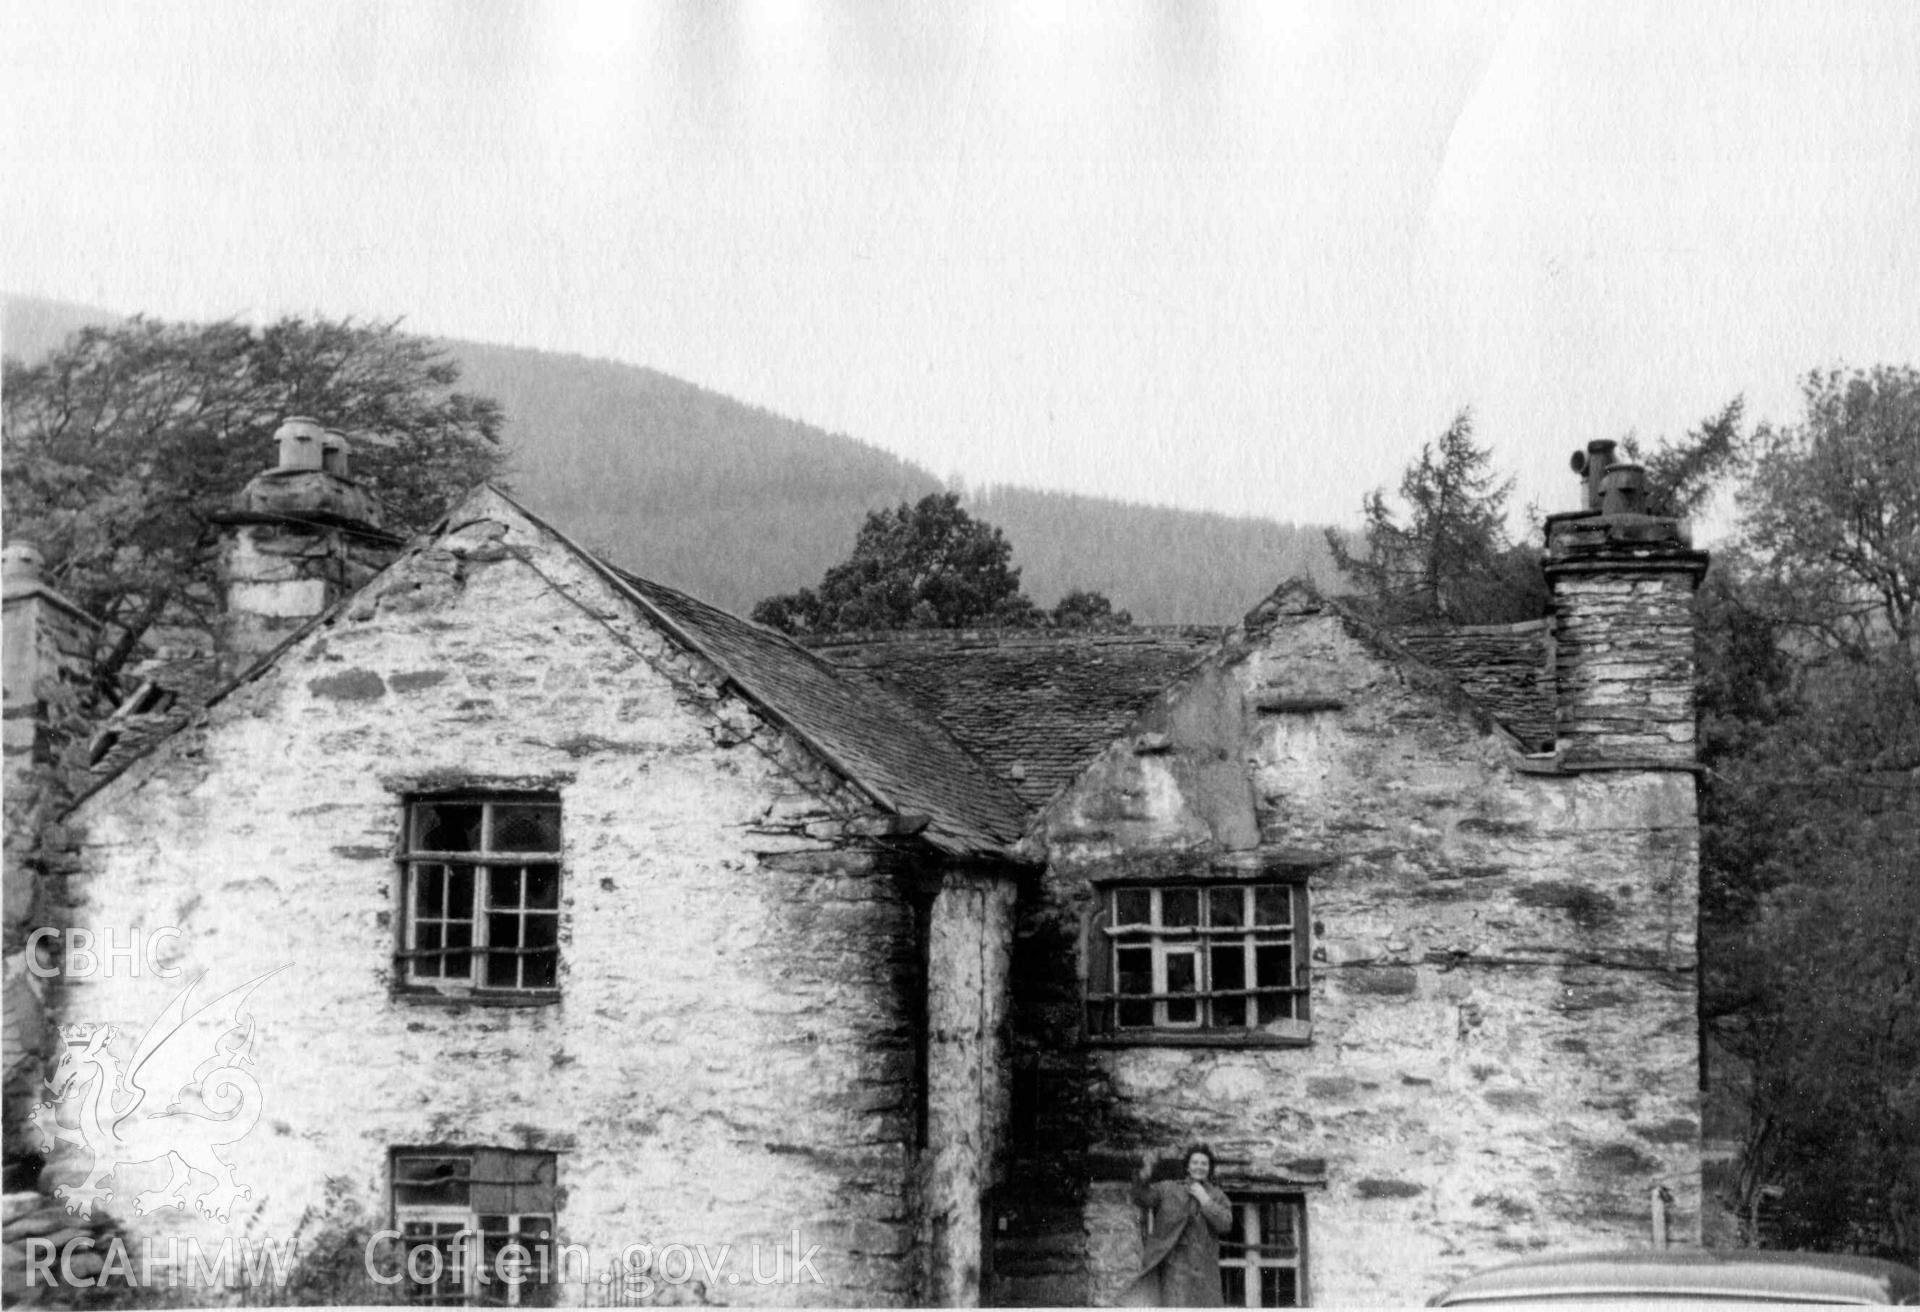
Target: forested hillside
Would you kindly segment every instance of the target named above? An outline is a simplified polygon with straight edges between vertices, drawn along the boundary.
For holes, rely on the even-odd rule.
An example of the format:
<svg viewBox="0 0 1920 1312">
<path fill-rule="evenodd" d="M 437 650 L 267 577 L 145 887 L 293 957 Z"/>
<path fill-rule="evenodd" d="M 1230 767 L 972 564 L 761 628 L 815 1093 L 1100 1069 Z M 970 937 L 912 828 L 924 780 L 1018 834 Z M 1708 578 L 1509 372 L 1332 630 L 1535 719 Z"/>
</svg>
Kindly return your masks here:
<svg viewBox="0 0 1920 1312">
<path fill-rule="evenodd" d="M 763 597 L 808 586 L 847 554 L 867 511 L 919 498 L 944 486 L 933 473 L 869 444 L 773 414 L 647 368 L 571 355 L 448 340 L 439 343 L 463 366 L 462 388 L 500 401 L 513 458 L 511 483 L 528 504 L 578 540 L 632 569 L 743 614 Z M 969 511 L 1006 531 L 1027 594 L 1044 607 L 1075 587 L 1100 591 L 1142 623 L 1232 623 L 1284 578 L 1303 571 L 1325 582 L 1330 578 L 1321 532 L 1262 519 L 1236 518 L 1013 487 L 991 487 L 966 498 Z M 37 359 L 77 329 L 118 319 L 110 312 L 36 298 L 7 295 L 0 346 L 15 358 Z"/>
<path fill-rule="evenodd" d="M 1071 589 L 1104 592 L 1118 609 L 1130 610 L 1137 622 L 1160 624 L 1223 624 L 1235 622 L 1283 580 L 1303 574 L 1324 585 L 1336 583 L 1322 531 L 1316 527 L 1150 506 L 1076 494 L 994 485 L 964 499 L 970 513 L 1003 529 L 1014 546 L 1013 561 L 1022 568 L 1024 589 L 1036 602 L 1050 606 Z"/>
<path fill-rule="evenodd" d="M 871 446 L 777 416 L 649 369 L 575 356 L 450 341 L 442 343 L 463 365 L 462 386 L 496 399 L 504 407 L 513 455 L 512 484 L 528 503 L 573 537 L 632 570 L 744 614 L 760 597 L 810 584 L 844 552 L 865 512 L 940 489 L 940 481 L 927 471 Z"/>
</svg>

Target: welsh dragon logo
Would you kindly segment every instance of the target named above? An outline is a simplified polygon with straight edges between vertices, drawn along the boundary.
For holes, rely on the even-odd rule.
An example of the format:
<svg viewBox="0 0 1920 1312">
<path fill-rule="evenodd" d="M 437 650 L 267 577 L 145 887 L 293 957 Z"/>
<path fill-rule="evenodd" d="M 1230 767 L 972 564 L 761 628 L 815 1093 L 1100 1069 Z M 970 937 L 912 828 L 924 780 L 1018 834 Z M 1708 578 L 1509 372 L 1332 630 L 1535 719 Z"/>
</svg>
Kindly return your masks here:
<svg viewBox="0 0 1920 1312">
<path fill-rule="evenodd" d="M 92 1151 L 91 1167 L 79 1186 L 58 1186 L 54 1196 L 67 1201 L 66 1211 L 90 1219 L 94 1203 L 115 1197 L 106 1183 L 119 1167 L 168 1159 L 170 1176 L 164 1187 L 137 1193 L 132 1204 L 140 1216 L 167 1207 L 185 1209 L 194 1173 L 210 1177 L 214 1183 L 193 1200 L 198 1213 L 226 1221 L 233 1203 L 253 1192 L 215 1152 L 248 1135 L 259 1119 L 262 1095 L 257 1081 L 244 1067 L 252 1064 L 253 1021 L 242 1009 L 249 994 L 276 971 L 253 979 L 190 1011 L 190 995 L 203 976 L 193 977 L 140 1038 L 124 1067 L 111 1046 L 119 1031 L 113 1026 L 61 1026 L 64 1045 L 52 1076 L 45 1081 L 53 1097 L 36 1105 L 29 1120 L 49 1152 L 61 1141 Z"/>
</svg>

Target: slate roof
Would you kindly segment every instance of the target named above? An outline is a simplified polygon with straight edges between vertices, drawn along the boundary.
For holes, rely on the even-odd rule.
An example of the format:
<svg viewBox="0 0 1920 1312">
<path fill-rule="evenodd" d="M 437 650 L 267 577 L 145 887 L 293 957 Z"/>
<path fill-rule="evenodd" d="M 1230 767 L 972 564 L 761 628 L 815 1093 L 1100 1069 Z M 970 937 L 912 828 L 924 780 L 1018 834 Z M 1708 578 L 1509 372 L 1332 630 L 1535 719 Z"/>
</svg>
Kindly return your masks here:
<svg viewBox="0 0 1920 1312">
<path fill-rule="evenodd" d="M 839 667 L 864 673 L 881 686 L 898 690 L 931 716 L 1031 806 L 1043 805 L 1079 773 L 1093 756 L 1127 729 L 1155 698 L 1216 647 L 1223 631 L 1209 628 L 1148 628 L 1106 633 L 1082 631 L 930 631 L 829 635 L 806 640 L 819 654 Z"/>
<path fill-rule="evenodd" d="M 652 621 L 717 667 L 751 702 L 792 731 L 883 809 L 912 823 L 925 816 L 922 840 L 954 853 L 1006 855 L 1019 841 L 1034 809 L 1047 803 L 1184 674 L 1220 647 L 1225 630 L 1198 627 L 1119 630 L 946 630 L 828 635 L 798 641 L 600 560 L 496 488 L 491 492 L 590 566 Z M 1404 627 L 1382 633 L 1399 649 L 1445 675 L 1532 751 L 1552 750 L 1553 718 L 1549 621 L 1475 628 Z M 210 660 L 146 672 L 154 687 L 137 689 L 96 739 L 92 783 L 75 805 L 235 688 L 261 676 L 284 651 L 332 615 L 312 619 L 238 678 L 217 684 Z"/>
<path fill-rule="evenodd" d="M 97 777 L 111 777 L 210 704 L 222 687 L 217 657 L 206 654 L 146 662 L 135 671 L 132 690 L 96 729 L 89 746 L 90 773 Z"/>
<path fill-rule="evenodd" d="M 1015 844 L 1025 829 L 1026 812 L 1019 797 L 901 697 L 848 677 L 784 635 L 740 619 L 674 589 L 616 569 L 616 573 L 752 698 L 821 751 L 832 763 L 894 814 L 930 817 L 924 837 L 938 845 L 956 851 L 994 851 Z"/>
<path fill-rule="evenodd" d="M 1021 798 L 903 698 L 834 668 L 784 635 L 740 619 L 678 591 L 608 565 L 495 488 L 494 494 L 601 574 L 650 620 L 718 667 L 747 698 L 791 730 L 890 814 L 926 823 L 917 836 L 939 849 L 963 854 L 1006 855 L 1023 834 L 1028 814 Z M 288 647 L 331 617 L 332 610 L 301 627 L 237 679 L 218 682 L 211 661 L 183 662 L 151 674 L 152 688 L 143 683 L 97 736 L 91 784 L 72 805 L 79 804 L 235 688 L 261 676 Z"/>
<path fill-rule="evenodd" d="M 1420 660 L 1444 672 L 1530 751 L 1551 751 L 1554 743 L 1554 690 L 1551 665 L 1551 621 L 1543 619 L 1514 625 L 1449 627 L 1429 626 L 1392 628 L 1386 632 Z"/>
<path fill-rule="evenodd" d="M 1020 798 L 903 698 L 846 675 L 779 632 L 745 621 L 677 590 L 606 564 L 501 493 L 508 503 L 620 587 L 671 634 L 714 664 L 753 702 L 796 733 L 846 777 L 895 816 L 928 818 L 920 837 L 942 850 L 976 854 L 1004 854 L 1022 837 L 1028 816 Z"/>
</svg>

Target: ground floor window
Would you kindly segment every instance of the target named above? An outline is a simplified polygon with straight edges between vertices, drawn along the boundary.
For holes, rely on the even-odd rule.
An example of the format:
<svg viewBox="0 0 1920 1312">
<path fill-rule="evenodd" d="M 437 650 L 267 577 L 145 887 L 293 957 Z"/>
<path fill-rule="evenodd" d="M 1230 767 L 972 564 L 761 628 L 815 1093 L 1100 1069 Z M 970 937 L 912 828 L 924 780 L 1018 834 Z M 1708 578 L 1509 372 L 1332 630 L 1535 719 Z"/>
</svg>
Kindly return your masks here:
<svg viewBox="0 0 1920 1312">
<path fill-rule="evenodd" d="M 559 1274 L 555 1265 L 555 1157 L 551 1153 L 475 1148 L 450 1150 L 395 1150 L 392 1160 L 394 1226 L 402 1233 L 404 1281 L 399 1286 L 407 1303 L 432 1305 L 551 1307 Z"/>
<path fill-rule="evenodd" d="M 1234 1224 L 1221 1242 L 1220 1254 L 1223 1302 L 1230 1307 L 1294 1307 L 1307 1305 L 1307 1240 L 1305 1199 L 1298 1194 L 1234 1190 L 1229 1192 Z"/>
</svg>

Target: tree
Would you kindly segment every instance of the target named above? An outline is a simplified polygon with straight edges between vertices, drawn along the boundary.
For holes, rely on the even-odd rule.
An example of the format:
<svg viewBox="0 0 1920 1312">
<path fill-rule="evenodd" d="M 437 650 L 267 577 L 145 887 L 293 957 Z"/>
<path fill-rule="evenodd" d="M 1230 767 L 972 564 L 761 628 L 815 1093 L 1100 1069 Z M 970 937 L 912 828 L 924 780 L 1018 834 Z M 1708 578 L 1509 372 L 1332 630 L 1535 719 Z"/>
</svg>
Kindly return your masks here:
<svg viewBox="0 0 1920 1312">
<path fill-rule="evenodd" d="M 1765 603 L 1780 620 L 1827 651 L 1856 660 L 1874 660 L 1899 651 L 1912 663 L 1920 638 L 1920 372 L 1911 367 L 1879 367 L 1869 371 L 1811 373 L 1803 384 L 1807 415 L 1799 425 L 1760 428 L 1752 474 L 1742 500 L 1744 538 L 1765 589 Z"/>
<path fill-rule="evenodd" d="M 1036 623 L 1040 612 L 1020 590 L 1019 570 L 1010 565 L 1011 547 L 999 529 L 975 520 L 960 506 L 958 493 L 930 494 L 915 505 L 869 513 L 858 534 L 851 557 L 826 571 L 819 588 L 766 598 L 753 609 L 752 619 L 791 632 L 873 629 L 950 628 L 976 624 L 1020 626 Z"/>
<path fill-rule="evenodd" d="M 1325 537 L 1338 569 L 1352 581 L 1379 618 L 1391 622 L 1497 623 L 1537 618 L 1546 612 L 1546 594 L 1536 552 L 1513 545 L 1504 528 L 1513 479 L 1498 480 L 1492 471 L 1490 453 L 1474 444 L 1470 411 L 1462 410 L 1436 442 L 1423 444 L 1419 458 L 1405 470 L 1398 492 L 1410 515 L 1404 526 L 1379 488 L 1364 500 L 1364 553 L 1354 553 L 1344 535 L 1329 528 Z"/>
<path fill-rule="evenodd" d="M 1104 630 L 1129 628 L 1133 622 L 1129 611 L 1114 611 L 1110 599 L 1101 593 L 1076 589 L 1064 595 L 1047 617 L 1048 625 L 1058 628 L 1095 628 Z"/>
<path fill-rule="evenodd" d="M 1767 1191 L 1778 1193 L 1760 1241 L 1920 1258 L 1920 968 L 1920 907 L 1911 879 L 1920 836 L 1920 682 L 1915 681 L 1913 597 L 1920 568 L 1920 379 L 1910 367 L 1810 374 L 1802 422 L 1760 429 L 1749 442 L 1704 425 L 1684 444 L 1718 462 L 1701 495 L 1725 477 L 1738 480 L 1739 534 L 1717 556 L 1702 591 L 1699 634 L 1702 780 L 1702 1015 L 1711 1032 L 1749 1067 L 1748 1134 L 1736 1205 L 1741 1214 Z"/>
<path fill-rule="evenodd" d="M 459 490 L 502 473 L 501 412 L 492 401 L 457 391 L 458 367 L 430 343 L 385 324 L 286 318 L 259 330 L 231 322 L 195 326 L 137 318 L 115 327 L 83 329 L 42 364 L 4 363 L 4 504 L 9 538 L 35 541 L 46 557 L 49 581 L 105 623 L 93 673 L 103 695 L 159 628 L 197 644 L 207 640 L 218 605 L 214 518 L 273 457 L 271 436 L 284 416 L 309 413 L 351 436 L 353 477 L 384 503 L 388 528 L 401 533 L 427 527 Z"/>
<path fill-rule="evenodd" d="M 1643 456 L 1637 439 L 1630 433 L 1620 444 L 1628 459 L 1643 462 L 1647 474 L 1648 513 L 1679 518 L 1698 515 L 1739 468 L 1748 451 L 1741 430 L 1745 400 L 1737 396 L 1716 413 L 1708 417 L 1678 442 L 1663 441 L 1658 448 Z"/>
</svg>

